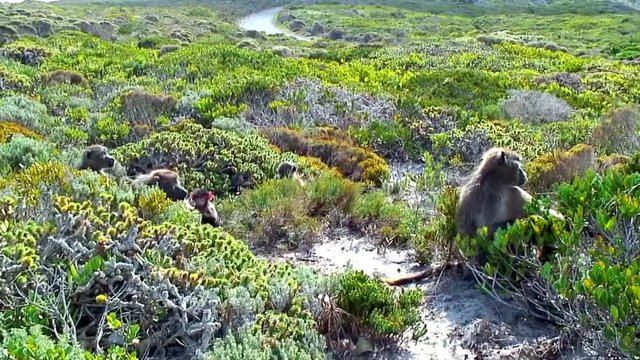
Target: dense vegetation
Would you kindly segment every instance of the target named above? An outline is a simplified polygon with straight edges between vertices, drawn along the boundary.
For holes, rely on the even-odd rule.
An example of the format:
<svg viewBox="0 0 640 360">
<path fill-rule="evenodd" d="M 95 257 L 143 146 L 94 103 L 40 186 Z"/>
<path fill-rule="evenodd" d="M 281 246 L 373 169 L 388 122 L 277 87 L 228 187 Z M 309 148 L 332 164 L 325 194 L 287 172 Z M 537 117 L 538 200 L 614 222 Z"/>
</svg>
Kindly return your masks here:
<svg viewBox="0 0 640 360">
<path fill-rule="evenodd" d="M 279 18 L 297 32 L 320 37 L 310 43 L 238 29 L 231 14 L 249 12 L 246 2 L 185 4 L 118 1 L 97 5 L 87 1 L 0 6 L 0 342 L 0 354 L 17 359 L 136 359 L 146 355 L 219 359 L 324 359 L 328 353 L 366 347 L 363 342 L 396 341 L 412 330 L 417 337 L 423 329 L 418 309 L 425 295 L 417 289 L 396 292 L 375 278 L 353 270 L 325 275 L 300 266 L 268 260 L 266 254 L 311 246 L 329 232 L 342 228 L 380 243 L 410 247 L 424 264 L 461 254 L 470 257 L 481 248 L 490 254 L 487 266 L 472 271 L 489 292 L 509 291 L 526 308 L 577 335 L 599 351 L 630 357 L 640 355 L 640 241 L 638 235 L 640 162 L 640 79 L 639 16 L 634 3 L 555 1 L 547 7 L 526 2 L 487 1 L 485 7 L 451 1 L 358 5 L 320 4 L 289 7 Z M 536 215 L 499 233 L 495 241 L 457 238 L 453 222 L 457 179 L 491 146 L 507 146 L 523 155 L 531 181 L 527 188 L 541 200 L 530 208 Z M 205 187 L 215 191 L 224 226 L 216 229 L 200 224 L 199 214 L 181 202 L 171 202 L 158 187 L 136 187 L 118 177 L 132 167 L 167 167 L 178 171 L 186 188 Z M 108 175 L 75 169 L 84 147 L 96 143 L 107 145 L 122 167 Z M 400 195 L 407 184 L 393 182 L 390 163 L 418 160 L 426 166 L 413 188 L 425 201 L 409 202 Z M 254 175 L 258 186 L 235 195 L 220 168 L 228 162 Z M 294 180 L 275 178 L 276 167 L 281 160 L 295 160 L 307 180 L 302 188 Z M 538 244 L 551 244 L 558 250 L 552 259 L 542 265 L 525 239 L 533 236 Z M 540 213 L 540 205 L 551 202 L 566 217 L 566 224 Z M 526 250 L 516 256 L 506 256 L 515 247 Z M 281 5 L 267 0 L 261 6 Z"/>
</svg>

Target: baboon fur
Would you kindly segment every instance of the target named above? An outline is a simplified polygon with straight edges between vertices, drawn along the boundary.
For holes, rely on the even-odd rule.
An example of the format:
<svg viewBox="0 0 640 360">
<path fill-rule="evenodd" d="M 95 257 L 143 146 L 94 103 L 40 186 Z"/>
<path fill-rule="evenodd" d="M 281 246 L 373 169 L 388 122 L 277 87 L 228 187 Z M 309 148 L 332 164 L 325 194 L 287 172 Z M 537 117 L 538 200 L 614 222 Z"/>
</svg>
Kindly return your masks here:
<svg viewBox="0 0 640 360">
<path fill-rule="evenodd" d="M 277 169 L 277 174 L 279 178 L 293 178 L 302 186 L 306 185 L 298 172 L 298 166 L 292 162 L 286 161 L 282 161 L 279 165 Z"/>
<path fill-rule="evenodd" d="M 235 166 L 231 164 L 227 164 L 221 169 L 220 173 L 228 175 L 231 183 L 231 190 L 237 194 L 241 189 L 253 188 L 256 184 L 255 180 L 252 173 L 246 172 L 239 172 Z"/>
<path fill-rule="evenodd" d="M 185 199 L 190 194 L 180 183 L 180 176 L 174 171 L 166 169 L 156 169 L 146 174 L 140 175 L 133 180 L 133 184 L 142 184 L 150 186 L 157 186 L 165 192 L 168 198 L 174 201 L 180 201 Z"/>
<path fill-rule="evenodd" d="M 494 147 L 485 152 L 480 163 L 460 189 L 460 196 L 456 212 L 456 222 L 457 230 L 460 235 L 475 236 L 478 229 L 487 226 L 489 230 L 490 239 L 498 229 L 507 227 L 518 219 L 526 218 L 525 204 L 532 200 L 532 196 L 520 187 L 527 182 L 527 173 L 522 169 L 522 157 L 515 152 L 505 148 Z M 487 261 L 485 254 L 481 254 L 475 259 L 481 264 Z M 550 214 L 564 220 L 562 215 L 550 209 Z"/>
<path fill-rule="evenodd" d="M 297 172 L 297 166 L 293 163 L 288 161 L 284 161 L 279 164 L 279 165 L 277 169 L 277 173 L 280 178 L 284 178 L 291 177 Z"/>
<path fill-rule="evenodd" d="M 79 170 L 90 169 L 94 171 L 98 172 L 104 169 L 110 169 L 114 167 L 116 161 L 109 153 L 107 148 L 104 146 L 95 144 L 86 148 L 83 154 Z"/>
<path fill-rule="evenodd" d="M 214 227 L 218 227 L 222 226 L 222 222 L 219 217 L 218 213 L 215 206 L 213 202 L 215 199 L 215 195 L 211 192 L 205 189 L 200 188 L 193 191 L 190 196 L 190 200 L 197 211 L 198 210 L 202 215 L 201 222 L 203 224 L 208 224 Z"/>
</svg>

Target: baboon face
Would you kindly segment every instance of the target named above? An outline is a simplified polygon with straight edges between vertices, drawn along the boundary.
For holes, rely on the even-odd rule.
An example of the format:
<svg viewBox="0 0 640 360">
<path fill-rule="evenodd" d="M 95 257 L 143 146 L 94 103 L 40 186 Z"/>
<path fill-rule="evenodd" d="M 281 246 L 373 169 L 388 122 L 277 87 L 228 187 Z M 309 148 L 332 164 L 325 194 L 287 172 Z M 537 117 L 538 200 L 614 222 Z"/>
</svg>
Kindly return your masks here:
<svg viewBox="0 0 640 360">
<path fill-rule="evenodd" d="M 152 182 L 148 185 L 156 185 L 162 189 L 166 193 L 168 198 L 172 200 L 177 201 L 184 200 L 189 194 L 187 190 L 180 184 L 180 180 L 178 176 L 175 172 L 159 172 L 153 175 Z"/>
<path fill-rule="evenodd" d="M 211 192 L 204 189 L 198 189 L 193 191 L 190 198 L 196 208 L 200 208 L 200 209 L 208 207 L 211 201 L 215 200 L 215 195 Z"/>
<path fill-rule="evenodd" d="M 92 145 L 86 149 L 83 158 L 83 162 L 81 166 L 81 169 L 89 168 L 95 171 L 99 171 L 103 169 L 113 168 L 115 164 L 115 159 L 108 153 L 108 149 L 106 147 L 99 145 Z"/>
<path fill-rule="evenodd" d="M 522 167 L 522 160 L 520 156 L 514 153 L 509 153 L 504 151 L 500 153 L 500 158 L 498 164 L 499 165 L 498 169 L 499 175 L 506 183 L 514 185 L 521 186 L 525 184 L 528 180 L 527 174 Z"/>
</svg>

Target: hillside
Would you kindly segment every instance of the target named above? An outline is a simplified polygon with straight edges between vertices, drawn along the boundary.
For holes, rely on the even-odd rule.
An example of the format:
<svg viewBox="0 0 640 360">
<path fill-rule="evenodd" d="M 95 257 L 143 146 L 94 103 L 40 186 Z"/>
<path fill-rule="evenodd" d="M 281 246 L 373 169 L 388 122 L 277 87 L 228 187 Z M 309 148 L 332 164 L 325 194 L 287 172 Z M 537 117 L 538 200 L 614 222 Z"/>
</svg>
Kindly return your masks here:
<svg viewBox="0 0 640 360">
<path fill-rule="evenodd" d="M 0 5 L 0 359 L 466 359 L 632 359 L 640 356 L 640 15 L 638 0 L 439 1 L 192 1 L 67 0 Z M 501 146 L 519 153 L 527 179 L 523 186 L 536 199 L 526 210 L 529 216 L 489 237 L 484 232 L 470 238 L 457 234 L 455 215 L 461 186 L 488 149 Z M 240 28 L 242 17 L 282 5 L 273 22 L 300 38 Z M 201 212 L 180 192 L 181 186 L 189 193 L 204 188 L 222 221 L 220 228 L 201 223 Z M 161 167 L 177 172 L 180 184 L 142 186 L 130 180 Z M 100 143 L 114 159 L 114 167 L 101 171 L 79 168 L 83 157 L 107 161 L 86 148 Z M 391 286 L 384 279 L 426 270 L 419 281 Z M 283 160 L 296 164 L 302 181 L 277 174 Z M 473 260 L 479 251 L 487 254 L 484 267 Z M 565 216 L 563 221 L 543 210 L 549 206 Z M 548 257 L 540 256 L 540 249 L 551 249 Z"/>
</svg>

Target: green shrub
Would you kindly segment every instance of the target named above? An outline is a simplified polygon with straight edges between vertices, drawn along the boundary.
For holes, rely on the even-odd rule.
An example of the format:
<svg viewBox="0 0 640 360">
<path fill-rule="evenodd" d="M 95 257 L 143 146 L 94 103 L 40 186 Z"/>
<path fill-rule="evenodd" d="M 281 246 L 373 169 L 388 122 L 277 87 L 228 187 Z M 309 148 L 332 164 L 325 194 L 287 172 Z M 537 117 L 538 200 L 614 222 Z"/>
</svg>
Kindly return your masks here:
<svg viewBox="0 0 640 360">
<path fill-rule="evenodd" d="M 314 132 L 304 133 L 289 129 L 266 129 L 262 132 L 271 142 L 283 151 L 295 153 L 299 155 L 317 157 L 331 167 L 336 167 L 345 176 L 354 181 L 367 181 L 379 187 L 389 175 L 389 168 L 385 161 L 375 153 L 352 144 L 345 136 L 338 131 L 325 128 L 320 128 Z"/>
<path fill-rule="evenodd" d="M 418 326 L 420 321 L 419 312 L 419 306 L 422 301 L 422 292 L 417 289 L 408 290 L 399 295 L 394 295 L 393 290 L 385 285 L 381 280 L 371 278 L 360 271 L 350 270 L 340 277 L 340 287 L 338 293 L 337 306 L 359 319 L 357 326 L 375 337 L 384 337 L 397 338 L 403 334 L 405 330 Z"/>
<path fill-rule="evenodd" d="M 75 154 L 62 154 L 57 150 L 53 144 L 43 140 L 39 140 L 27 137 L 20 134 L 15 134 L 9 142 L 0 145 L 0 173 L 6 175 L 10 173 L 30 166 L 36 163 L 43 163 L 51 161 L 60 161 L 64 163 L 71 164 L 72 158 Z"/>
<path fill-rule="evenodd" d="M 206 129 L 199 125 L 192 122 L 184 122 L 163 132 L 157 132 L 138 142 L 125 145 L 114 150 L 112 154 L 126 167 L 149 163 L 157 167 L 164 167 L 177 171 L 180 175 L 186 188 L 191 189 L 202 187 L 214 190 L 219 193 L 225 193 L 229 190 L 230 182 L 227 176 L 220 173 L 221 168 L 227 163 L 234 164 L 240 172 L 248 171 L 252 174 L 258 183 L 274 177 L 277 165 L 283 160 L 282 155 L 263 138 L 256 134 L 222 130 L 214 128 Z M 198 136 L 198 141 L 194 141 L 194 136 Z"/>
</svg>

